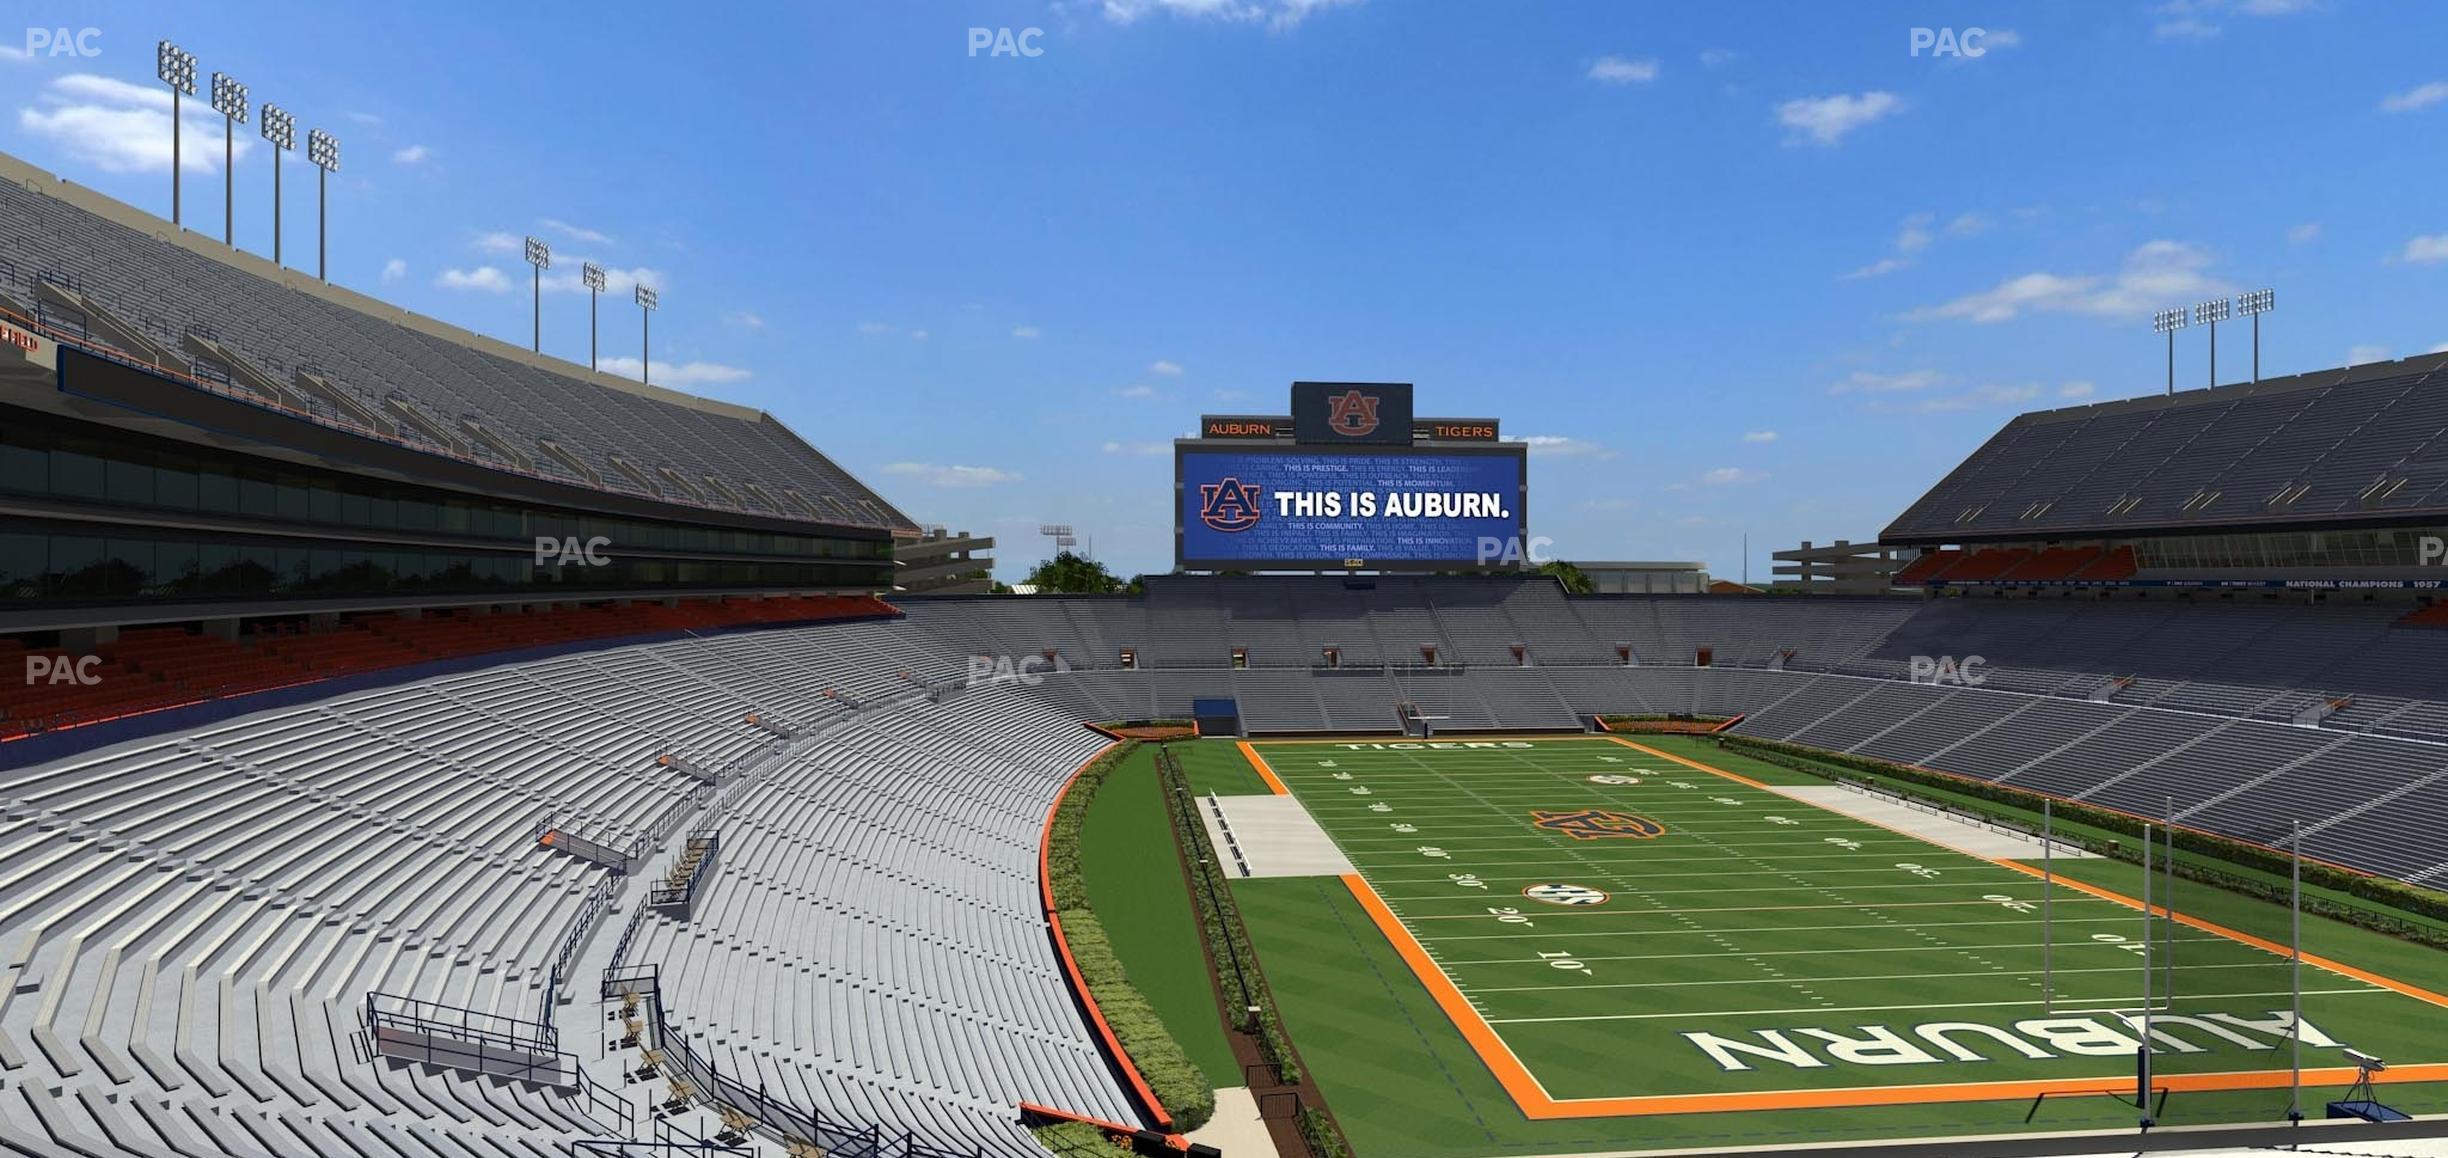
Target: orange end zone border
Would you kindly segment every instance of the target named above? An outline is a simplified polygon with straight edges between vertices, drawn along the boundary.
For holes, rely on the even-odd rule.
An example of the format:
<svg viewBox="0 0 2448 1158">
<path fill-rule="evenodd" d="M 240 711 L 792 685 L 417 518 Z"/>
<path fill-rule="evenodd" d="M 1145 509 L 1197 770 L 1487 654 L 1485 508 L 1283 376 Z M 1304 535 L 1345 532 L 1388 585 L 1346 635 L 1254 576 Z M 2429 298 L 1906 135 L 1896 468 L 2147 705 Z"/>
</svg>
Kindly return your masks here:
<svg viewBox="0 0 2448 1158">
<path fill-rule="evenodd" d="M 1707 1112 L 1787 1110 L 2028 1099 L 2044 1094 L 2100 1093 L 2117 1079 L 2097 1077 L 1594 1098 L 1553 1099 L 1360 874 L 1345 874 L 1342 882 L 1526 1117 L 1537 1120 Z M 2280 1088 L 2290 1084 L 2290 1070 L 2164 1075 L 2155 1080 L 2169 1089 L 2188 1092 Z M 2446 1008 L 2447 996 L 2308 953 L 2303 962 Z M 1604 740 L 1757 789 L 1774 792 L 1770 785 L 1613 735 L 1557 738 Z M 2176 912 L 2179 923 L 2270 952 L 2289 953 L 2286 946 Z M 2389 1072 L 2407 1081 L 2448 1081 L 2448 1063 L 2394 1066 Z M 2141 901 L 2059 876 L 2058 884 L 2140 911 Z M 2330 1067 L 2302 1071 L 2305 1083 L 2346 1082 L 2358 1076 L 2354 1068 Z M 1281 785 L 1247 741 L 1240 746 L 1271 784 Z M 2012 861 L 1976 857 L 2036 877 L 2041 870 Z M 1861 821 L 1909 836 L 1888 826 Z"/>
</svg>

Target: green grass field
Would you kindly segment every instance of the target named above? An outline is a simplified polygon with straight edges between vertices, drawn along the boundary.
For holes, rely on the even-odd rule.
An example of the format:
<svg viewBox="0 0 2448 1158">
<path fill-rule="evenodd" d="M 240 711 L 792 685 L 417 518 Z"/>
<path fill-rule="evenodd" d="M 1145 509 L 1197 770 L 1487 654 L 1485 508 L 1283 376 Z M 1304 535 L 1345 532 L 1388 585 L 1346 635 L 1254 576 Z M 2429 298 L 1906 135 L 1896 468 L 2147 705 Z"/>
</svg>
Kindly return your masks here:
<svg viewBox="0 0 2448 1158">
<path fill-rule="evenodd" d="M 2053 1000 L 2042 998 L 2041 880 L 2021 871 L 1600 738 L 1447 749 L 1262 742 L 1256 749 L 1332 835 L 1387 911 L 1380 915 L 1334 879 L 1255 880 L 1235 885 L 1296 1042 L 1362 1154 L 1468 1155 L 2132 1126 L 2138 1114 L 2097 1092 L 2132 1088 L 2142 989 L 2139 913 L 2074 885 L 2135 896 L 2139 872 L 2117 861 L 2067 861 L 2053 898 Z M 2233 1075 L 2286 1070 L 2290 966 L 2283 955 L 2207 928 L 2176 928 L 2172 1000 L 2158 976 L 2158 1083 L 2171 1087 L 2164 1124 L 2277 1120 L 2288 1094 Z M 2342 1066 L 2340 1042 L 2408 1064 L 2448 1062 L 2448 1011 L 2362 973 L 2305 967 L 2306 1067 Z M 2308 923 L 2307 951 L 2387 979 L 2422 984 L 2441 972 L 2438 953 L 2317 920 Z M 2285 937 L 2285 911 L 2192 885 L 2177 897 L 2180 912 L 2249 935 Z M 1765 784 L 1825 787 L 1825 782 L 1679 738 L 1649 745 Z M 1232 745 L 1197 743 L 1185 760 L 1201 791 L 1235 792 Z M 2389 1099 L 2414 1112 L 2448 1110 L 2439 1082 L 2392 1086 Z M 2024 1127 L 2036 1087 L 2089 1091 L 2052 1100 Z M 2312 1117 L 2343 1082 L 2307 1086 Z"/>
</svg>

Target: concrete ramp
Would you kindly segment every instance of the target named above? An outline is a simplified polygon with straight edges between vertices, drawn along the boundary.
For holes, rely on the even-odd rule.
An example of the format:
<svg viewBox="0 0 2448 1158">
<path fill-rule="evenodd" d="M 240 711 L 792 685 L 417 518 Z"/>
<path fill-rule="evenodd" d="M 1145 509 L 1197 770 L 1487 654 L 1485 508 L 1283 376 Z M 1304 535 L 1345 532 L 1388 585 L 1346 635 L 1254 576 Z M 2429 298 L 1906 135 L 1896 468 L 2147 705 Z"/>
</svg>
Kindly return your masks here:
<svg viewBox="0 0 2448 1158">
<path fill-rule="evenodd" d="M 1356 871 L 1332 840 L 1294 796 L 1285 795 L 1245 795 L 1197 798 L 1200 813 L 1227 872 L 1235 877 L 1338 876 Z"/>
</svg>

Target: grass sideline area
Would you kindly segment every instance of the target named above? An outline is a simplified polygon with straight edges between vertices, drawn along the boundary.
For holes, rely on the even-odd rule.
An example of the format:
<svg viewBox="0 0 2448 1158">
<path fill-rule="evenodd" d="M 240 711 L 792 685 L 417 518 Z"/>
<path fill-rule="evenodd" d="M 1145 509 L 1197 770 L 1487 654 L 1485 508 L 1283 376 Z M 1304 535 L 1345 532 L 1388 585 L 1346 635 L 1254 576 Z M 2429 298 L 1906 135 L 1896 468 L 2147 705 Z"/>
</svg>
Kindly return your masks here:
<svg viewBox="0 0 2448 1158">
<path fill-rule="evenodd" d="M 1090 802 L 1082 834 L 1082 864 L 1091 909 L 1096 913 L 1127 975 L 1213 1088 L 1241 1085 L 1239 1069 L 1221 1026 L 1155 765 L 1156 746 L 1142 743 L 1103 782 Z"/>
<path fill-rule="evenodd" d="M 1367 750 L 1275 741 L 1254 746 L 1356 863 L 1380 905 L 1331 877 L 1236 881 L 1234 888 L 1294 1037 L 1358 1152 L 1461 1156 L 2132 1128 L 2136 1111 L 2103 1096 L 2055 1098 L 2025 1127 L 2031 1093 L 1988 1095 L 2007 1081 L 2131 1087 L 2131 1055 L 2078 1057 L 2015 1034 L 2020 1020 L 2037 1017 L 2034 876 L 1679 763 L 1678 755 L 1760 784 L 1827 788 L 1827 780 L 1685 738 L 1639 737 L 1650 753 L 1598 739 L 1448 751 L 1373 741 Z M 2138 995 L 2138 913 L 2073 886 L 2134 895 L 2140 869 L 2117 860 L 2059 860 L 2059 1011 L 2088 1011 L 2115 1031 Z M 2307 969 L 2310 1025 L 2397 1062 L 2433 1063 L 2442 1009 L 2356 977 Z M 2179 928 L 2176 1015 L 2267 1019 L 2284 961 L 2221 932 Z M 2162 1079 L 2214 1087 L 2281 1057 L 2271 1035 L 2238 1028 L 2231 1041 L 2181 1022 L 2161 1031 L 2196 1050 L 2161 1057 Z M 2306 920 L 2308 952 L 2418 983 L 2448 962 L 2436 951 L 2333 921 Z M 1765 1093 L 1767 1101 L 1860 1100 L 1858 1089 L 1977 1085 L 1979 1100 L 1863 1104 L 1656 1114 L 1642 1099 Z M 2285 1089 L 2186 1089 L 2171 1097 L 2164 1124 L 2273 1122 L 2284 1113 Z M 2201 884 L 2176 894 L 2186 916 L 2252 936 L 2284 935 L 2285 909 Z M 1267 791 L 1262 778 L 1223 766 L 1233 746 L 1203 743 L 1182 750 L 1201 791 Z M 2384 1097 L 2415 1113 L 2448 1110 L 2440 1083 L 2383 1085 Z M 1526 1117 L 1517 1094 L 1524 1074 L 1537 1094 L 1574 1116 Z M 1604 900 L 1550 905 L 1522 892 L 1558 884 L 1557 901 L 1603 892 Z M 1624 817 L 1664 826 L 1648 836 L 1599 835 L 1590 828 L 1639 828 Z M 2305 1099 L 2312 1117 L 2335 1088 L 2310 1084 Z M 1893 1065 L 1856 1064 L 1881 1052 L 1928 1059 Z M 2307 1066 L 2334 1066 L 2338 1050 L 2307 1050 Z M 1421 959 L 1449 988 L 1440 999 L 1420 973 Z M 1904 1035 L 1901 1054 L 1865 1026 Z M 1505 1054 L 1521 1071 L 1501 1083 Z M 1913 1032 L 1939 1023 L 1939 1043 Z"/>
</svg>

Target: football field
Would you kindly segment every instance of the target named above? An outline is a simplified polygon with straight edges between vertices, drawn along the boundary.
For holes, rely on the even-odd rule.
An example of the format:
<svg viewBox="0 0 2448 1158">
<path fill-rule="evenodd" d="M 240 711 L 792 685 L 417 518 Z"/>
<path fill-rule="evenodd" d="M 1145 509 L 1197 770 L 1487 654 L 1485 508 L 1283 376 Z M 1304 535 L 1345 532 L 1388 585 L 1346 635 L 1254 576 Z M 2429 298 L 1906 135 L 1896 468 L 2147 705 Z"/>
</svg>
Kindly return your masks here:
<svg viewBox="0 0 2448 1158">
<path fill-rule="evenodd" d="M 2175 921 L 2157 921 L 2146 983 L 2142 911 L 2130 894 L 2062 877 L 2045 887 L 2036 844 L 2002 855 L 1953 819 L 1894 829 L 1821 806 L 1828 789 L 1773 784 L 1715 766 L 1704 744 L 1593 737 L 1463 742 L 1255 742 L 1242 751 L 1272 787 L 1298 797 L 1356 869 L 1342 882 L 1524 1117 L 1548 1119 L 2013 1101 L 2134 1092 L 2147 989 L 2155 1098 L 2248 1091 L 2254 1118 L 2283 1117 L 2290 1078 L 2293 968 L 2287 946 L 2189 913 L 2180 890 Z M 2394 1081 L 2448 1079 L 2448 998 L 2407 980 L 2314 955 L 2302 964 L 2304 1068 L 2309 1115 L 2353 1077 L 2343 1046 L 2389 1058 Z"/>
</svg>

